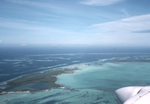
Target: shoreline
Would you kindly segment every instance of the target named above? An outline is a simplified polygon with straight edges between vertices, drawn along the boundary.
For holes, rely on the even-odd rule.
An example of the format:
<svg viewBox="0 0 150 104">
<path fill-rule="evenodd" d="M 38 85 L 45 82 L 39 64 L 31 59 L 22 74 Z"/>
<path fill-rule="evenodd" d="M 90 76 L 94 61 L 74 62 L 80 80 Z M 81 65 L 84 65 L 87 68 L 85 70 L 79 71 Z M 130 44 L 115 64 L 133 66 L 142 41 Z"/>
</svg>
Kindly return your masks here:
<svg viewBox="0 0 150 104">
<path fill-rule="evenodd" d="M 34 73 L 23 75 L 13 79 L 8 80 L 10 81 L 3 82 L 3 84 L 5 88 L 0 88 L 0 95 L 3 94 L 11 93 L 15 93 L 28 92 L 34 92 L 45 91 L 57 88 L 66 88 L 65 86 L 57 83 L 55 82 L 58 80 L 58 76 L 64 74 L 71 74 L 75 72 L 77 70 L 81 70 L 84 66 L 85 64 L 89 65 L 92 64 L 88 62 L 86 63 L 80 63 L 84 65 L 83 66 L 79 68 L 79 67 L 75 66 L 79 64 L 68 65 L 70 66 L 59 67 L 55 69 L 41 71 L 41 72 Z M 102 65 L 100 64 L 105 64 L 107 62 L 115 63 L 126 62 L 150 62 L 150 60 L 149 59 L 141 58 L 139 59 L 135 58 L 129 59 L 131 58 L 123 59 L 117 58 L 113 60 L 102 60 L 102 62 L 100 61 L 94 61 L 91 63 L 95 62 L 97 62 L 93 64 Z M 26 85 L 35 85 L 37 84 L 41 84 L 48 85 L 50 86 L 42 89 L 36 89 L 37 86 L 36 85 L 34 90 L 34 87 L 26 87 Z M 21 87 L 24 86 L 23 88 Z M 19 88 L 21 89 L 18 89 Z"/>
<path fill-rule="evenodd" d="M 9 92 L 5 91 L 1 92 L 0 95 L 8 94 L 17 93 L 35 93 L 29 90 L 26 91 L 7 91 Z M 51 89 L 44 89 L 46 90 L 34 91 L 37 92 L 41 92 L 50 91 Z M 57 88 L 64 89 L 68 87 L 66 87 L 59 87 Z M 53 89 L 55 88 L 51 88 Z"/>
<path fill-rule="evenodd" d="M 62 89 L 66 88 L 65 86 L 57 84 L 58 83 L 55 83 L 57 80 L 58 79 L 57 76 L 63 74 L 69 74 L 74 73 L 75 70 L 80 70 L 78 69 L 74 67 L 75 68 L 61 67 L 63 68 L 59 68 L 45 71 L 41 73 L 41 72 L 34 73 L 21 76 L 10 80 L 6 82 L 5 82 L 7 87 L 3 89 L 0 89 L 0 95 L 11 93 L 28 93 L 37 92 L 48 91 L 52 89 L 58 88 L 62 88 Z M 23 86 L 29 85 L 32 84 L 45 84 L 50 85 L 50 87 L 43 89 L 39 89 L 39 90 L 32 88 L 25 88 L 19 89 L 20 88 Z M 42 88 L 42 85 L 41 86 Z M 17 89 L 18 88 L 18 91 Z"/>
</svg>

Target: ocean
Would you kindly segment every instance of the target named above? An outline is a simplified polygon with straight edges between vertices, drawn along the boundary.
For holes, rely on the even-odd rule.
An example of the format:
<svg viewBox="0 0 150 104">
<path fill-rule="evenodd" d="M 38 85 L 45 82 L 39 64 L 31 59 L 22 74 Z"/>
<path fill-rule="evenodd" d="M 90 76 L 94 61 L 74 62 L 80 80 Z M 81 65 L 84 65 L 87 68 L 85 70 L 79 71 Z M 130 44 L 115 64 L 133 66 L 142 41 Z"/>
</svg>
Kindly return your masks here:
<svg viewBox="0 0 150 104">
<path fill-rule="evenodd" d="M 60 47 L 56 47 L 0 47 L 0 88 L 4 87 L 5 82 L 24 75 L 33 73 L 40 72 L 47 70 L 52 70 L 56 68 L 61 70 L 62 67 L 69 68 L 75 68 L 80 69 L 73 72 L 75 73 L 62 74 L 56 77 L 58 78 L 56 82 L 58 84 L 65 86 L 65 88 L 58 88 L 47 91 L 40 92 L 24 93 L 26 92 L 18 93 L 11 93 L 0 95 L 0 104 L 120 104 L 120 103 L 114 92 L 119 88 L 129 86 L 145 86 L 150 84 L 150 80 L 149 76 L 150 70 L 149 71 L 150 65 L 150 48 L 134 48 L 104 47 Z"/>
</svg>

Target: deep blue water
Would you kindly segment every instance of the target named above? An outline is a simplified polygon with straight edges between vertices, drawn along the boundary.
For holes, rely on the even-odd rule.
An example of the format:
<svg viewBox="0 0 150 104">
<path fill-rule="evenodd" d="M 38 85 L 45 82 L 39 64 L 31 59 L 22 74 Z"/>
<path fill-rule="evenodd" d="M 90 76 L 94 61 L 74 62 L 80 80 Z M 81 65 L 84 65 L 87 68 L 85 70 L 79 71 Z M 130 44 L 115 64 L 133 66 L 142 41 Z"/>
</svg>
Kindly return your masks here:
<svg viewBox="0 0 150 104">
<path fill-rule="evenodd" d="M 110 48 L 90 47 L 0 47 L 0 82 L 6 81 L 17 77 L 22 75 L 51 69 L 69 65 L 73 64 L 89 62 L 96 61 L 102 59 L 114 58 L 119 57 L 134 57 L 142 55 L 147 55 L 150 53 L 150 49 L 148 48 L 113 48 L 115 47 Z"/>
</svg>

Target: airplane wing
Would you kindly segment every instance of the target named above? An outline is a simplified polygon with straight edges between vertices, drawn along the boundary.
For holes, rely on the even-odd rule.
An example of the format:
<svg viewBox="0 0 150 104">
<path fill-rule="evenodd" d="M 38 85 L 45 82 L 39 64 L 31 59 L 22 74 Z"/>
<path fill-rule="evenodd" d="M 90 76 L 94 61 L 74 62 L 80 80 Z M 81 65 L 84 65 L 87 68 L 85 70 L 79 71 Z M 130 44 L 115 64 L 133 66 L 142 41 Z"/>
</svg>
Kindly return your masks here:
<svg viewBox="0 0 150 104">
<path fill-rule="evenodd" d="M 116 94 L 120 100 L 123 104 L 150 104 L 150 86 L 129 86 L 131 87 L 127 87 L 121 88 L 115 91 Z"/>
</svg>

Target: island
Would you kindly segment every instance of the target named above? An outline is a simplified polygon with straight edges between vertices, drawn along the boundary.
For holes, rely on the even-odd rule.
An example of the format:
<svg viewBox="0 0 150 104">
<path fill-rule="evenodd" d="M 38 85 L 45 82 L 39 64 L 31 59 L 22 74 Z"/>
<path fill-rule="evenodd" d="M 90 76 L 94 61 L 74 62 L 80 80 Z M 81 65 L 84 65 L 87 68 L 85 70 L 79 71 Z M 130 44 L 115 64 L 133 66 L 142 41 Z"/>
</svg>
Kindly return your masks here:
<svg viewBox="0 0 150 104">
<path fill-rule="evenodd" d="M 62 68 L 60 69 L 53 69 L 41 72 L 35 73 L 24 75 L 12 80 L 6 82 L 5 88 L 1 89 L 0 90 L 0 94 L 12 93 L 23 92 L 34 92 L 41 91 L 50 90 L 54 88 L 65 88 L 63 87 L 65 86 L 54 83 L 57 81 L 57 76 L 62 74 L 69 73 L 73 73 L 75 69 L 76 70 L 78 69 L 76 68 Z"/>
</svg>

